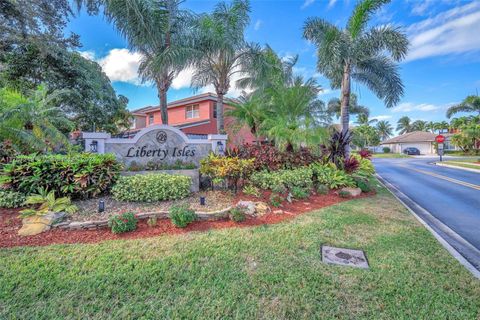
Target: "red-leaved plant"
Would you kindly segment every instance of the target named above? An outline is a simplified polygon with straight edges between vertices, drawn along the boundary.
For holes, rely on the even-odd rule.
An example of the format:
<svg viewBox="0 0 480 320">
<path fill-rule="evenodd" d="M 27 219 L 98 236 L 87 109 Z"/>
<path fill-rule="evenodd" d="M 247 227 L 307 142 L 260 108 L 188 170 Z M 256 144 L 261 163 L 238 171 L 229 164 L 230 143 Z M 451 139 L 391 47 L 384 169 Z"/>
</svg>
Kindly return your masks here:
<svg viewBox="0 0 480 320">
<path fill-rule="evenodd" d="M 372 155 L 372 152 L 370 150 L 366 149 L 362 149 L 359 153 L 359 156 L 360 154 L 361 158 L 366 159 L 370 159 Z"/>
<path fill-rule="evenodd" d="M 343 166 L 344 170 L 346 173 L 350 174 L 354 172 L 358 169 L 360 164 L 358 160 L 355 157 L 351 156 L 350 157 L 344 160 Z"/>
</svg>

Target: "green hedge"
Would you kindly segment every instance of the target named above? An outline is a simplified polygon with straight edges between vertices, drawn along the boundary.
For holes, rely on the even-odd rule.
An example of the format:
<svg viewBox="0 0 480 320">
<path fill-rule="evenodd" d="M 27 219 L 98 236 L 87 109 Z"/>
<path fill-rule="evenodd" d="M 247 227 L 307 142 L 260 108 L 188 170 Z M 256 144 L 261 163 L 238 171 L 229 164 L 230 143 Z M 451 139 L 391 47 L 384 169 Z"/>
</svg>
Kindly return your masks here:
<svg viewBox="0 0 480 320">
<path fill-rule="evenodd" d="M 352 177 L 342 170 L 337 169 L 333 164 L 325 164 L 315 163 L 309 166 L 313 170 L 314 179 L 317 184 L 325 185 L 331 189 L 335 189 L 348 186 L 351 187 L 356 185 Z"/>
<path fill-rule="evenodd" d="M 163 174 L 147 174 L 145 175 L 121 176 L 112 189 L 112 193 L 115 199 L 123 201 L 153 202 L 156 201 L 171 200 L 184 198 L 189 195 L 192 182 L 191 178 L 187 176 Z"/>
<path fill-rule="evenodd" d="M 265 190 L 267 189 L 271 189 L 275 190 L 282 186 L 286 188 L 291 189 L 295 187 L 305 188 L 310 189 L 313 185 L 313 172 L 310 168 L 306 167 L 294 169 L 288 170 L 282 170 L 270 172 L 266 171 L 256 172 L 251 175 L 250 180 L 253 185 Z"/>
<path fill-rule="evenodd" d="M 17 208 L 22 206 L 25 200 L 25 196 L 21 193 L 13 191 L 0 189 L 0 208 Z"/>
<path fill-rule="evenodd" d="M 57 197 L 68 196 L 74 198 L 86 198 L 95 196 L 103 193 L 109 190 L 113 185 L 117 179 L 122 166 L 118 163 L 113 155 L 109 154 L 102 155 L 98 154 L 82 153 L 70 155 L 39 155 L 19 156 L 13 159 L 11 163 L 5 165 L 1 174 L 1 182 L 12 190 L 28 195 L 37 192 L 41 188 L 43 189 L 54 190 Z"/>
</svg>

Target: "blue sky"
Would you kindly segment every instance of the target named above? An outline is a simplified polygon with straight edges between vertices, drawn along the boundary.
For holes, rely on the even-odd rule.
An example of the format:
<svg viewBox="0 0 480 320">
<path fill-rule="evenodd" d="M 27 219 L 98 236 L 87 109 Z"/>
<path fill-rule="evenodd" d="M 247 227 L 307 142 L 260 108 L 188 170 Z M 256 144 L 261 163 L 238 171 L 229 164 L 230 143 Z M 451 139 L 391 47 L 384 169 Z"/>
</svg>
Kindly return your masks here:
<svg viewBox="0 0 480 320">
<path fill-rule="evenodd" d="M 383 103 L 364 87 L 354 84 L 353 89 L 359 97 L 362 104 L 370 108 L 372 117 L 389 120 L 393 125 L 403 114 L 415 119 L 438 121 L 445 120 L 445 111 L 449 105 L 457 103 L 470 94 L 475 94 L 480 85 L 480 1 L 436 0 L 394 0 L 373 18 L 373 24 L 392 24 L 403 27 L 411 42 L 410 52 L 406 60 L 400 64 L 401 74 L 405 87 L 405 93 L 399 105 L 392 109 L 386 109 Z M 316 72 L 315 67 L 316 62 L 315 47 L 301 38 L 303 23 L 307 17 L 315 16 L 324 18 L 341 27 L 344 26 L 356 2 L 355 0 L 306 0 L 298 1 L 252 0 L 251 24 L 246 31 L 246 40 L 270 45 L 282 57 L 299 54 L 299 62 L 295 71 L 307 77 L 315 77 L 325 90 L 320 97 L 324 102 L 339 95 L 339 91 L 330 89 L 328 81 Z M 83 55 L 100 63 L 111 80 L 117 92 L 129 98 L 129 108 L 133 109 L 150 105 L 158 105 L 158 99 L 154 87 L 140 83 L 136 73 L 140 56 L 129 50 L 126 42 L 111 25 L 100 16 L 89 16 L 82 11 L 68 24 L 68 30 L 79 34 L 83 46 L 80 50 Z M 189 87 L 191 70 L 184 70 L 175 81 L 169 93 L 169 101 L 187 97 L 194 93 Z M 188 0 L 182 5 L 198 13 L 211 11 L 217 1 Z M 239 91 L 234 88 L 229 94 L 235 96 Z M 210 87 L 199 91 L 211 91 Z"/>
</svg>

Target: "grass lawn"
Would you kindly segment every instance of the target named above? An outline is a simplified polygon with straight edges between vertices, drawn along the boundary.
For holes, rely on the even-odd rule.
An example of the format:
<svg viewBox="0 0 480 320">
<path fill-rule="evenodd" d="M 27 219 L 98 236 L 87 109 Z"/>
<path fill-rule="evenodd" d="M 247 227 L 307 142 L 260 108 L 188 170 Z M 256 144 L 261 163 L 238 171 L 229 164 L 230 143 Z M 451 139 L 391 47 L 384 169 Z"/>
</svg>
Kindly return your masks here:
<svg viewBox="0 0 480 320">
<path fill-rule="evenodd" d="M 410 158 L 410 156 L 409 155 L 394 153 L 376 153 L 372 155 L 374 159 L 375 158 Z"/>
<path fill-rule="evenodd" d="M 474 162 L 477 162 L 477 159 L 466 159 L 464 160 L 445 161 L 440 162 L 446 164 L 447 164 L 451 166 L 455 166 L 460 167 L 475 169 L 480 171 L 480 165 L 471 164 Z"/>
<path fill-rule="evenodd" d="M 99 319 L 104 318 L 127 319 L 139 318 L 150 319 L 180 318 L 184 319 L 217 318 L 268 319 L 325 319 L 329 318 L 422 319 L 478 319 L 480 310 L 480 283 L 439 245 L 432 235 L 411 216 L 386 190 L 381 189 L 376 197 L 349 201 L 300 216 L 293 220 L 274 225 L 246 228 L 236 228 L 135 240 L 109 241 L 97 244 L 73 245 L 4 249 L 0 250 L 0 319 Z M 365 249 L 371 270 L 322 264 L 319 253 L 321 244 Z"/>
</svg>

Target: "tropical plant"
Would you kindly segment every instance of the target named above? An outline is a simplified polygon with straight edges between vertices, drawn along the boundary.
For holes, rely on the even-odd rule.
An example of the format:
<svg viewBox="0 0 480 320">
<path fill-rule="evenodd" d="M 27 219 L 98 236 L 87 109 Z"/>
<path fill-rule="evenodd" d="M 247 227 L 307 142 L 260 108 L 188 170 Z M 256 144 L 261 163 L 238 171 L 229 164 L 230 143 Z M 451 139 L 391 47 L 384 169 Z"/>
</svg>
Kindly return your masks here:
<svg viewBox="0 0 480 320">
<path fill-rule="evenodd" d="M 398 103 L 403 93 L 403 86 L 396 62 L 400 61 L 406 56 L 409 44 L 406 35 L 397 28 L 389 24 L 367 29 L 367 24 L 374 13 L 381 9 L 390 0 L 363 0 L 358 3 L 348 21 L 346 28 L 341 30 L 326 20 L 317 18 L 310 18 L 306 21 L 303 34 L 306 39 L 312 41 L 317 47 L 317 70 L 329 79 L 333 88 L 341 88 L 341 114 L 342 132 L 345 136 L 349 129 L 349 112 L 351 89 L 351 80 L 364 84 L 386 103 L 386 107 L 392 107 Z M 349 149 L 347 145 L 346 154 L 349 155 Z"/>
<path fill-rule="evenodd" d="M 352 144 L 353 144 L 362 149 L 370 146 L 374 146 L 380 144 L 380 138 L 377 130 L 373 127 L 369 125 L 362 125 L 355 127 L 352 131 Z"/>
<path fill-rule="evenodd" d="M 313 183 L 312 177 L 313 173 L 311 169 L 307 167 L 288 170 L 280 170 L 272 172 L 264 171 L 257 172 L 253 173 L 250 177 L 250 182 L 255 186 L 263 190 L 271 189 L 270 190 L 280 191 L 278 186 L 283 186 L 282 190 L 289 189 L 294 187 L 298 187 L 310 189 L 312 187 Z"/>
<path fill-rule="evenodd" d="M 135 216 L 134 213 L 128 212 L 126 212 L 121 214 L 115 215 L 109 217 L 108 225 L 111 229 L 112 233 L 116 234 L 128 232 L 135 230 L 137 226 L 138 220 Z"/>
<path fill-rule="evenodd" d="M 343 169 L 346 173 L 351 174 L 357 170 L 359 168 L 360 164 L 360 163 L 355 157 L 351 156 L 348 158 L 344 159 L 343 168 Z"/>
<path fill-rule="evenodd" d="M 234 207 L 236 208 L 232 208 L 229 213 L 229 218 L 233 221 L 238 223 L 241 222 L 245 221 L 246 219 L 245 209 L 242 207 Z"/>
<path fill-rule="evenodd" d="M 347 158 L 348 156 L 347 150 L 349 145 L 352 140 L 352 136 L 350 131 L 343 132 L 334 131 L 327 145 L 328 156 L 327 159 L 331 162 L 337 166 L 337 168 L 341 168 L 341 164 L 343 159 Z"/>
<path fill-rule="evenodd" d="M 310 193 L 309 189 L 298 187 L 294 187 L 289 191 L 291 191 L 291 195 L 292 195 L 294 199 L 305 199 L 309 197 Z"/>
<path fill-rule="evenodd" d="M 356 123 L 359 125 L 365 125 L 369 126 L 379 121 L 376 119 L 369 119 L 368 115 L 363 113 L 362 114 L 358 114 Z"/>
<path fill-rule="evenodd" d="M 244 194 L 249 195 L 256 197 L 259 197 L 260 195 L 260 190 L 256 187 L 252 185 L 248 185 L 244 186 L 243 190 L 242 190 Z"/>
<path fill-rule="evenodd" d="M 396 130 L 400 133 L 398 134 L 403 134 L 408 133 L 414 131 L 414 129 L 411 120 L 408 116 L 402 116 L 397 122 L 397 126 Z"/>
<path fill-rule="evenodd" d="M 276 193 L 272 193 L 269 199 L 269 203 L 273 206 L 275 207 L 279 207 L 281 206 L 283 201 L 285 200 L 280 194 Z"/>
<path fill-rule="evenodd" d="M 421 120 L 417 120 L 412 123 L 412 130 L 415 131 L 426 131 L 428 126 L 428 123 L 425 121 Z"/>
<path fill-rule="evenodd" d="M 198 50 L 194 62 L 195 71 L 192 80 L 192 86 L 198 88 L 213 85 L 217 95 L 216 113 L 217 117 L 217 129 L 218 133 L 224 133 L 224 97 L 231 87 L 232 76 L 236 74 L 247 74 L 262 58 L 262 50 L 258 44 L 247 43 L 244 38 L 244 31 L 249 23 L 250 4 L 245 0 L 235 0 L 229 4 L 222 2 L 218 3 L 211 14 L 205 14 L 200 16 L 195 26 L 196 31 L 195 46 Z"/>
<path fill-rule="evenodd" d="M 74 205 L 72 204 L 69 197 L 56 198 L 54 190 L 48 191 L 45 189 L 39 189 L 38 194 L 34 194 L 27 197 L 24 204 L 27 205 L 32 205 L 38 207 L 35 209 L 31 208 L 20 211 L 22 217 L 26 217 L 36 215 L 41 216 L 50 213 L 61 213 L 59 212 L 74 213 L 79 209 Z"/>
<path fill-rule="evenodd" d="M 192 44 L 192 27 L 194 23 L 194 15 L 190 12 L 179 8 L 181 0 L 168 0 L 156 1 L 152 0 L 136 1 L 110 0 L 103 1 L 107 18 L 114 23 L 116 27 L 127 39 L 130 46 L 142 54 L 142 58 L 139 70 L 140 75 L 144 81 L 153 81 L 157 89 L 160 105 L 162 124 L 168 124 L 167 100 L 167 93 L 174 79 L 182 69 L 186 68 L 194 55 Z"/>
<path fill-rule="evenodd" d="M 316 183 L 325 185 L 331 189 L 335 189 L 348 186 L 354 186 L 354 182 L 352 178 L 344 171 L 336 168 L 331 164 L 324 165 L 317 163 L 310 165 L 311 170 L 312 168 L 314 178 Z"/>
<path fill-rule="evenodd" d="M 434 123 L 434 128 L 440 133 L 445 132 L 443 131 L 448 131 L 449 127 L 450 127 L 448 123 L 449 122 L 443 121 L 442 122 L 438 122 Z"/>
<path fill-rule="evenodd" d="M 230 109 L 225 111 L 225 115 L 235 118 L 237 122 L 246 126 L 250 129 L 250 131 L 255 137 L 256 143 L 260 146 L 260 138 L 261 126 L 266 117 L 265 103 L 264 96 L 257 92 L 249 93 L 243 92 L 243 94 L 236 100 L 229 103 Z"/>
<path fill-rule="evenodd" d="M 183 228 L 187 227 L 188 225 L 196 220 L 196 216 L 195 212 L 184 205 L 179 205 L 181 206 L 172 206 L 169 210 L 169 217 L 171 221 L 176 227 Z"/>
<path fill-rule="evenodd" d="M 0 208 L 15 208 L 19 207 L 23 205 L 25 200 L 25 195 L 19 192 L 11 191 L 13 190 L 8 190 L 0 189 Z"/>
<path fill-rule="evenodd" d="M 356 94 L 352 93 L 351 93 L 350 97 L 349 114 L 364 115 L 369 116 L 370 112 L 368 108 L 368 107 L 361 105 L 358 104 L 358 99 Z M 337 98 L 333 98 L 329 100 L 327 109 L 329 114 L 334 115 L 338 118 L 341 116 L 341 100 Z"/>
<path fill-rule="evenodd" d="M 480 121 L 476 122 L 471 121 L 471 123 L 464 125 L 460 128 L 460 132 L 452 136 L 451 140 L 453 144 L 457 146 L 463 150 L 461 151 L 468 152 L 474 150 L 477 155 L 480 151 Z"/>
<path fill-rule="evenodd" d="M 380 120 L 376 125 L 376 129 L 380 137 L 381 141 L 384 141 L 388 139 L 393 133 L 393 128 L 389 122 L 385 120 Z"/>
<path fill-rule="evenodd" d="M 453 114 L 454 114 L 462 112 L 473 113 L 477 113 L 480 117 L 480 97 L 477 95 L 470 95 L 465 98 L 460 104 L 455 105 L 448 108 L 446 114 L 449 119 Z"/>
</svg>

